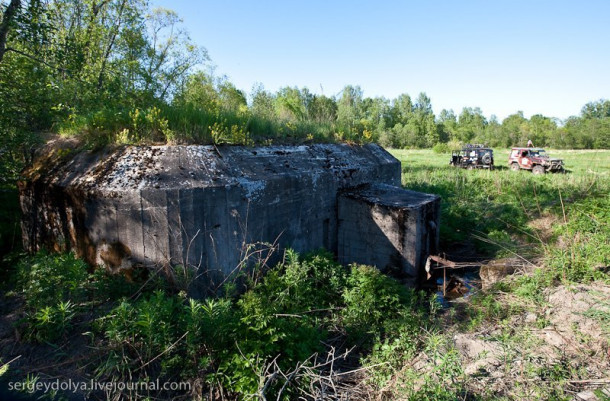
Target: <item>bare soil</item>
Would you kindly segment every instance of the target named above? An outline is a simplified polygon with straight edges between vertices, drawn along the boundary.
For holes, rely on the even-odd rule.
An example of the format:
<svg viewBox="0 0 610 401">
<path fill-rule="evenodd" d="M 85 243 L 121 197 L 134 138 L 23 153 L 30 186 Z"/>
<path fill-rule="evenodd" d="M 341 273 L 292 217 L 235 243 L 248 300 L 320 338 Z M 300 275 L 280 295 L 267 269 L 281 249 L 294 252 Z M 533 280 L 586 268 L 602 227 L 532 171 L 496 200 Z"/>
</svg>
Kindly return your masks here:
<svg viewBox="0 0 610 401">
<path fill-rule="evenodd" d="M 546 291 L 546 306 L 511 317 L 509 327 L 493 326 L 474 333 L 456 333 L 454 337 L 455 345 L 460 353 L 467 381 L 467 387 L 474 393 L 498 397 L 502 396 L 511 399 L 537 399 L 542 388 L 561 382 L 563 392 L 573 393 L 576 400 L 584 399 L 593 401 L 598 399 L 591 390 L 610 388 L 610 295 L 610 285 L 595 283 L 589 285 L 559 286 Z M 501 302 L 519 302 L 510 296 L 500 294 Z M 554 375 L 566 378 L 558 380 Z"/>
</svg>

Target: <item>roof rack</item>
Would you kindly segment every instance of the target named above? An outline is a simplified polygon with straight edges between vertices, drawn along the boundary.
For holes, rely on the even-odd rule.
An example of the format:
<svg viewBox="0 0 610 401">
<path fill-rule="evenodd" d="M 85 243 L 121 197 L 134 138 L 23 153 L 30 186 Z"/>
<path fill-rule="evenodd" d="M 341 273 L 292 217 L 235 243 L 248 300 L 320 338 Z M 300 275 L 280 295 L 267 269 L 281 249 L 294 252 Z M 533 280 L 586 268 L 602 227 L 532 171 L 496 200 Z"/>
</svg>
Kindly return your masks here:
<svg viewBox="0 0 610 401">
<path fill-rule="evenodd" d="M 466 148 L 487 148 L 488 146 L 484 144 L 467 144 L 463 146 Z"/>
</svg>

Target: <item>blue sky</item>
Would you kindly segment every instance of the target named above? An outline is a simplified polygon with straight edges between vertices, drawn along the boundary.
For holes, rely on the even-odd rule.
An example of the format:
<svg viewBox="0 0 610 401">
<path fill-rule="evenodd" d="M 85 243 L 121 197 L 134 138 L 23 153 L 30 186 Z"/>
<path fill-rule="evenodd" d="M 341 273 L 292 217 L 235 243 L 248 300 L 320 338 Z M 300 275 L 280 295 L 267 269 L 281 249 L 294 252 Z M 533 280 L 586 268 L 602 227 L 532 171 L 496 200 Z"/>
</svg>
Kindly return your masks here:
<svg viewBox="0 0 610 401">
<path fill-rule="evenodd" d="M 318 1 L 152 0 L 153 5 L 173 9 L 181 16 L 194 42 L 207 48 L 218 75 L 226 75 L 238 88 L 250 93 L 254 83 L 262 83 L 267 90 L 274 92 L 282 86 L 308 87 L 312 92 L 330 96 L 338 94 L 345 85 L 359 85 L 368 97 L 382 96 L 391 99 L 405 92 L 415 99 L 420 92 L 426 92 L 437 114 L 443 109 L 453 109 L 458 116 L 463 107 L 480 107 L 487 118 L 494 114 L 500 119 L 521 110 L 527 117 L 537 114 L 563 119 L 578 114 L 584 103 L 610 97 L 610 0 L 537 1 L 448 1 Z"/>
</svg>

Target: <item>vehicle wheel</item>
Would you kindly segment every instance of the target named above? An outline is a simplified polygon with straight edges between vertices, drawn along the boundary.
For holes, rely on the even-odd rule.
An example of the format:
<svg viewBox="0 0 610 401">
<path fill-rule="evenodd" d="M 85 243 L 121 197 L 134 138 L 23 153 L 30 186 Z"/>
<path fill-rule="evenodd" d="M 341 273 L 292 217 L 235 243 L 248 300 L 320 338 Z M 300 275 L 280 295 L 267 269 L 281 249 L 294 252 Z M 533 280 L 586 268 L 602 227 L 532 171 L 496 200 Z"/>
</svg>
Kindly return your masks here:
<svg viewBox="0 0 610 401">
<path fill-rule="evenodd" d="M 545 171 L 544 167 L 540 165 L 535 165 L 532 170 L 533 174 L 544 174 L 545 172 Z"/>
<path fill-rule="evenodd" d="M 468 165 L 467 168 L 469 170 L 473 170 L 475 168 L 474 165 Z"/>
<path fill-rule="evenodd" d="M 519 164 L 515 162 L 513 163 L 512 163 L 510 168 L 511 168 L 512 171 L 519 171 L 520 169 Z"/>
<path fill-rule="evenodd" d="M 485 154 L 482 158 L 483 165 L 484 164 L 489 165 L 491 162 L 491 156 L 489 154 Z"/>
</svg>

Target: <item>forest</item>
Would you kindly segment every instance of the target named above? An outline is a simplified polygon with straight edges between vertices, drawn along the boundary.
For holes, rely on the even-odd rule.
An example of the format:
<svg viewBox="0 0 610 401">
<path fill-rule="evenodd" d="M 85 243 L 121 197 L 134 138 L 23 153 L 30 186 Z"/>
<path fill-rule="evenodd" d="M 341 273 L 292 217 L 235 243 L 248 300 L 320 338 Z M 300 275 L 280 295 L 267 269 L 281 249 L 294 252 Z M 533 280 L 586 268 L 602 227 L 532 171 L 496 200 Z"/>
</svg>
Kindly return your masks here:
<svg viewBox="0 0 610 401">
<path fill-rule="evenodd" d="M 30 161 L 33 148 L 51 134 L 78 136 L 92 147 L 113 143 L 208 143 L 251 144 L 349 141 L 357 143 L 376 142 L 388 148 L 436 148 L 445 151 L 462 143 L 483 143 L 496 147 L 523 145 L 529 138 L 538 146 L 557 148 L 596 149 L 610 148 L 610 100 L 594 100 L 583 106 L 580 114 L 564 121 L 541 115 L 526 117 L 518 111 L 501 121 L 494 116 L 487 118 L 479 107 L 465 107 L 460 111 L 442 110 L 436 116 L 430 98 L 423 92 L 414 97 L 405 93 L 393 99 L 365 97 L 363 88 L 348 84 L 339 94 L 327 96 L 312 93 L 308 88 L 285 86 L 273 93 L 260 84 L 247 93 L 235 87 L 227 76 L 218 75 L 205 48 L 192 42 L 175 12 L 160 8 L 152 9 L 146 0 L 31 0 L 12 0 L 0 2 L 0 152 L 3 180 L 16 178 L 22 165 Z"/>
</svg>

